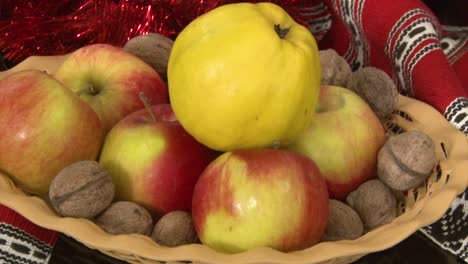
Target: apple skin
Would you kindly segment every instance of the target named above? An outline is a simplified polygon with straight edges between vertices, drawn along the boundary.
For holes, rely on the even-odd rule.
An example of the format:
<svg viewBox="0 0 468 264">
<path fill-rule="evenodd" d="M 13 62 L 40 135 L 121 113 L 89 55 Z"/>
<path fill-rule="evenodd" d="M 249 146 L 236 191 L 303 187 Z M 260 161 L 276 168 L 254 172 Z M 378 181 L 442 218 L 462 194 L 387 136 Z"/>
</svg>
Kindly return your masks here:
<svg viewBox="0 0 468 264">
<path fill-rule="evenodd" d="M 320 169 L 322 174 L 326 178 L 329 194 L 332 199 L 344 200 L 347 195 L 369 179 L 376 177 L 377 159 L 378 152 L 384 144 L 386 140 L 385 130 L 382 124 L 367 103 L 351 90 L 336 86 L 328 86 L 322 85 L 315 116 L 311 126 L 302 134 L 290 148 L 303 154 L 314 160 Z"/>
<path fill-rule="evenodd" d="M 49 75 L 37 70 L 25 70 L 7 76 L 0 81 L 0 169 L 9 175 L 18 186 L 27 192 L 41 196 L 47 194 L 51 180 L 66 166 L 81 160 L 96 160 L 102 144 L 102 127 L 98 117 L 91 107 Z"/>
<path fill-rule="evenodd" d="M 140 109 L 145 108 L 139 97 L 140 92 L 144 93 L 152 105 L 164 103 L 168 103 L 169 98 L 167 89 L 164 82 L 156 71 L 142 60 L 118 47 L 106 44 L 93 44 L 82 47 L 71 53 L 70 55 L 56 71 L 54 76 L 83 99 L 90 104 L 93 109 L 97 112 L 102 122 L 106 134 L 116 123 L 129 114 Z"/>
<path fill-rule="evenodd" d="M 237 253 L 258 247 L 268 247 L 285 252 L 307 248 L 319 242 L 325 230 L 328 218 L 328 195 L 325 181 L 314 162 L 302 154 L 286 150 L 274 149 L 250 149 L 224 153 L 211 163 L 204 171 L 196 185 L 193 196 L 192 205 L 193 222 L 197 233 L 202 243 L 217 251 L 225 253 Z"/>
<path fill-rule="evenodd" d="M 99 160 L 101 165 L 108 170 L 116 186 L 116 199 L 121 200 L 126 200 L 135 202 L 147 208 L 154 216 L 158 217 L 166 213 L 177 210 L 190 210 L 193 189 L 201 173 L 210 162 L 217 157 L 219 153 L 206 147 L 197 141 L 183 129 L 173 112 L 170 104 L 162 104 L 151 107 L 157 121 L 153 120 L 147 109 L 142 109 L 129 115 L 116 124 L 107 135 Z"/>
</svg>

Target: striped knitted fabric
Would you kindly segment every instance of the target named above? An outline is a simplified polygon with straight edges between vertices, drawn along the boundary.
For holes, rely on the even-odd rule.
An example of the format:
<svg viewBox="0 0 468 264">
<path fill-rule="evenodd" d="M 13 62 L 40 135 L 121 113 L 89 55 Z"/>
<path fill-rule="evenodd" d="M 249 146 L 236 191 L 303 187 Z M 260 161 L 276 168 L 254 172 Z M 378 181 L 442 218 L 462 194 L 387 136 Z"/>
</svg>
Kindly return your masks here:
<svg viewBox="0 0 468 264">
<path fill-rule="evenodd" d="M 54 245 L 57 239 L 57 235 L 56 233 L 33 224 L 9 208 L 0 205 L 0 263 L 5 264 L 37 264 L 48 263 Z"/>
</svg>

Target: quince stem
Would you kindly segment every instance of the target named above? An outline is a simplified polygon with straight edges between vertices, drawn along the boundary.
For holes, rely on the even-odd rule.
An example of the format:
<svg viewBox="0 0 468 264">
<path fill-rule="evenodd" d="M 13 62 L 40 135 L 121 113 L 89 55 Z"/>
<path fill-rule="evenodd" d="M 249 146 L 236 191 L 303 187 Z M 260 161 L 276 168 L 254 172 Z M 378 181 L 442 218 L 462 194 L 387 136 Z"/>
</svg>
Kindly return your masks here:
<svg viewBox="0 0 468 264">
<path fill-rule="evenodd" d="M 146 109 L 150 115 L 152 120 L 155 122 L 157 122 L 157 120 L 150 104 L 148 99 L 144 93 L 145 92 L 140 92 L 139 95 L 140 99 L 143 103 Z"/>
<path fill-rule="evenodd" d="M 274 27 L 275 31 L 281 39 L 284 39 L 289 32 L 290 28 L 281 28 L 281 27 L 279 24 L 275 24 Z"/>
</svg>

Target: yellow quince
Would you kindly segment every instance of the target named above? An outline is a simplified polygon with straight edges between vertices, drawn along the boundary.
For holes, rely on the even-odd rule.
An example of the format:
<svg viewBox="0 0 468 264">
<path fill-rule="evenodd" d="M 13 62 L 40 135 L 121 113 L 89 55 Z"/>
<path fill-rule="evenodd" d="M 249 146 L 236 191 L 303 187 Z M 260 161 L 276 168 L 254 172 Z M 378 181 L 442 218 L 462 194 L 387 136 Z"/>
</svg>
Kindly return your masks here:
<svg viewBox="0 0 468 264">
<path fill-rule="evenodd" d="M 175 40 L 169 59 L 168 70 L 168 82 L 170 101 L 176 115 L 183 127 L 199 141 L 209 147 L 220 151 L 288 145 L 311 124 L 320 88 L 320 65 L 317 44 L 312 34 L 308 29 L 294 21 L 286 11 L 277 5 L 265 2 L 256 4 L 248 3 L 227 4 L 216 8 L 198 17 L 182 30 Z"/>
</svg>

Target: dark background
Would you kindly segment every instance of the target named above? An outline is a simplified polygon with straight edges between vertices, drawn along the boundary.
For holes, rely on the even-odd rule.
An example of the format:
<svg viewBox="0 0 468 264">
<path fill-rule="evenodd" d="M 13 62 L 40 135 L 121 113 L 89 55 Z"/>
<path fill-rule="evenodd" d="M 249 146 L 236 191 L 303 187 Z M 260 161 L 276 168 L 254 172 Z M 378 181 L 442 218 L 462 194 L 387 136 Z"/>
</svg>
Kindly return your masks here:
<svg viewBox="0 0 468 264">
<path fill-rule="evenodd" d="M 355 264 L 408 264 L 412 263 L 443 264 L 465 264 L 465 262 L 448 252 L 443 250 L 418 231 L 414 234 L 394 247 L 384 251 L 370 254 L 355 262 Z M 97 251 L 89 249 L 73 239 L 61 234 L 54 249 L 50 264 L 79 264 L 83 263 L 90 264 L 115 264 L 126 263 L 106 256 Z M 433 11 L 438 17 L 440 22 L 445 25 L 460 26 L 468 26 L 468 0 L 451 0 L 447 1 L 437 0 L 426 0 L 425 2 Z M 11 62 L 4 60 L 0 53 L 0 71 L 10 68 L 14 66 Z"/>
</svg>

